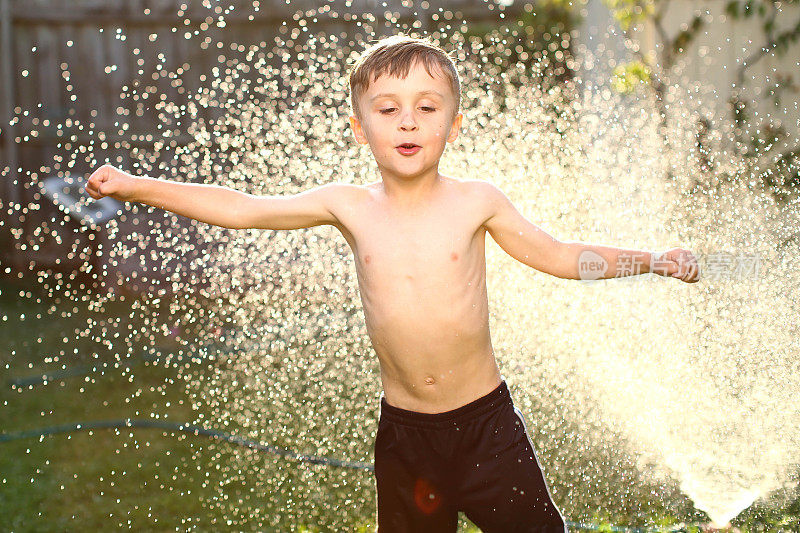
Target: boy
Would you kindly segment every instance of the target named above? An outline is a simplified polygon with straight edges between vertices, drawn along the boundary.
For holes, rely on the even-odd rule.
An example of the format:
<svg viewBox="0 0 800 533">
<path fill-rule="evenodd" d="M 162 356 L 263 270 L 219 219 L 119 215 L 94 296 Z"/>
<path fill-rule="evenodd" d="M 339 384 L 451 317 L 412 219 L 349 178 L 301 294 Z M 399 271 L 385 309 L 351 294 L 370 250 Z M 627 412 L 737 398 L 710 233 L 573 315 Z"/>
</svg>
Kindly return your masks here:
<svg viewBox="0 0 800 533">
<path fill-rule="evenodd" d="M 527 265 L 560 278 L 582 279 L 586 264 L 604 266 L 592 272 L 591 279 L 656 272 L 655 261 L 659 259 L 659 274 L 697 282 L 700 270 L 692 253 L 677 247 L 662 254 L 557 240 L 522 216 L 500 190 L 488 182 L 447 177 L 438 173 L 438 163 L 447 143 L 456 140 L 461 125 L 459 77 L 450 56 L 428 41 L 400 35 L 380 40 L 365 51 L 350 71 L 351 128 L 358 143 L 368 144 L 378 164 L 381 180 L 363 186 L 332 182 L 291 196 L 254 196 L 223 187 L 135 177 L 105 164 L 91 175 L 85 188 L 94 199 L 107 195 L 151 205 L 208 223 L 228 228 L 298 229 L 328 224 L 337 227 L 353 251 L 368 334 L 379 359 L 383 392 L 374 452 L 379 532 L 455 531 L 460 510 L 484 531 L 566 531 L 565 523 L 548 490 L 520 411 L 515 407 L 495 361 L 489 330 L 484 247 L 486 231 L 511 256 Z"/>
</svg>

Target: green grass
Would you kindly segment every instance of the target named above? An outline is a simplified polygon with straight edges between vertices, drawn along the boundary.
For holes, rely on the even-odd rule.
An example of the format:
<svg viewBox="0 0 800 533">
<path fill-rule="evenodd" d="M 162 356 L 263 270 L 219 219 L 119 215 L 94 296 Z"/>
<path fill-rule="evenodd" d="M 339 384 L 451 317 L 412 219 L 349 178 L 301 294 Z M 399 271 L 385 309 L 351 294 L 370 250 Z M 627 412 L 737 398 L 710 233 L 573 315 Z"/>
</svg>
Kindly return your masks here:
<svg viewBox="0 0 800 533">
<path fill-rule="evenodd" d="M 333 400 L 359 390 L 359 382 L 331 385 L 330 381 L 303 382 L 306 366 L 285 367 L 277 360 L 264 364 L 265 383 L 237 383 L 236 394 L 220 395 L 219 389 L 233 384 L 219 379 L 245 379 L 237 360 L 216 359 L 176 365 L 133 358 L 120 360 L 116 350 L 123 341 L 104 345 L 102 336 L 86 333 L 88 320 L 96 322 L 89 332 L 107 327 L 107 339 L 116 330 L 136 331 L 145 315 L 150 321 L 147 331 L 159 331 L 173 319 L 164 308 L 151 314 L 131 312 L 132 302 L 107 302 L 104 310 L 90 309 L 91 304 L 46 297 L 33 285 L 0 281 L 0 433 L 5 433 L 83 421 L 134 418 L 196 423 L 272 444 L 292 446 L 311 454 L 315 445 L 326 454 L 348 459 L 369 460 L 372 440 L 363 437 L 374 429 L 373 414 L 362 407 L 369 401 L 356 398 L 352 414 L 342 417 L 343 404 Z M 312 531 L 375 531 L 375 485 L 371 473 L 298 463 L 209 438 L 154 428 L 84 431 L 0 443 L 0 513 L 3 531 L 151 530 Z M 579 520 L 608 525 L 667 524 L 696 521 L 700 515 L 685 501 L 665 500 L 620 465 L 605 480 L 624 479 L 598 493 L 593 487 L 603 485 L 593 478 L 591 488 L 570 485 L 570 503 L 594 510 Z M 749 508 L 734 523 L 745 531 L 799 531 L 800 499 L 790 490 Z M 19 389 L 8 386 L 12 379 L 81 365 L 96 366 L 98 371 Z M 186 353 L 185 347 L 165 337 L 150 337 L 130 349 L 134 355 L 157 343 L 164 353 Z M 602 450 L 581 449 L 568 457 L 567 467 L 579 471 L 581 462 L 603 464 Z M 267 401 L 256 394 L 268 387 L 286 390 Z M 462 516 L 459 531 L 479 531 Z M 313 405 L 313 417 L 290 410 Z M 257 432 L 242 420 L 270 425 Z M 251 415 L 234 416 L 248 409 L 259 410 Z M 619 493 L 628 500 L 614 505 Z M 320 406 L 317 398 L 330 398 Z"/>
<path fill-rule="evenodd" d="M 370 474 L 306 465 L 260 454 L 242 447 L 209 438 L 142 428 L 138 429 L 84 431 L 0 443 L 0 511 L 4 528 L 15 531 L 62 531 L 125 528 L 152 530 L 217 529 L 242 530 L 300 530 L 319 526 L 325 529 L 374 529 L 374 491 Z M 17 284 L 4 284 L 0 298 L 0 431 L 5 433 L 83 421 L 132 418 L 192 422 L 202 413 L 208 427 L 214 427 L 213 412 L 192 398 L 178 376 L 189 374 L 162 362 L 158 364 L 133 359 L 115 367 L 116 355 L 89 337 L 74 334 L 86 325 L 87 317 L 99 319 L 89 308 L 72 309 L 72 301 L 53 310 L 54 301 Z M 104 370 L 18 389 L 8 385 L 12 379 L 86 364 Z M 131 312 L 123 306 L 105 310 L 100 318 L 125 317 Z M 207 370 L 197 364 L 200 374 Z"/>
</svg>

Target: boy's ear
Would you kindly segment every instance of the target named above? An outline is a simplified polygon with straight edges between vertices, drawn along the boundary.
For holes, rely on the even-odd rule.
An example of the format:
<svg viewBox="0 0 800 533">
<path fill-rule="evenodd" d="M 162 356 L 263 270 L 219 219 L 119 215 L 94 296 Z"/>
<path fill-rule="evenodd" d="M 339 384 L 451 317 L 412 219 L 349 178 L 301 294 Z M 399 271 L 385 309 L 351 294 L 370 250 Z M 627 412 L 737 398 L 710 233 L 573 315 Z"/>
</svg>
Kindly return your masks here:
<svg viewBox="0 0 800 533">
<path fill-rule="evenodd" d="M 451 143 L 455 141 L 458 136 L 459 131 L 463 118 L 463 113 L 458 113 L 455 118 L 449 134 L 446 141 Z"/>
<path fill-rule="evenodd" d="M 363 131 L 360 121 L 352 114 L 349 118 L 350 125 L 355 137 L 357 142 L 362 145 L 368 143 L 367 139 Z"/>
</svg>

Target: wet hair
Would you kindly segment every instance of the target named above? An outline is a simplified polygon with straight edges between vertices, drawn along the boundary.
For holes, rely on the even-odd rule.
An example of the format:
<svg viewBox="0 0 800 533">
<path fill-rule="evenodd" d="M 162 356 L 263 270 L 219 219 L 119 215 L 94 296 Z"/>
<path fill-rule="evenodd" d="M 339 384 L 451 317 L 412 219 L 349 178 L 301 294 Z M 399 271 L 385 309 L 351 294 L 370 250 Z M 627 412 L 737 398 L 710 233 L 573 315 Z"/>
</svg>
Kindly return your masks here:
<svg viewBox="0 0 800 533">
<path fill-rule="evenodd" d="M 433 78 L 436 71 L 446 77 L 450 83 L 456 105 L 453 114 L 454 119 L 460 110 L 460 81 L 454 61 L 445 51 L 427 39 L 414 38 L 404 34 L 399 34 L 381 39 L 367 48 L 354 63 L 349 72 L 350 104 L 352 113 L 361 121 L 362 116 L 358 98 L 369 88 L 370 84 L 385 74 L 405 79 L 416 60 L 420 62 Z"/>
</svg>

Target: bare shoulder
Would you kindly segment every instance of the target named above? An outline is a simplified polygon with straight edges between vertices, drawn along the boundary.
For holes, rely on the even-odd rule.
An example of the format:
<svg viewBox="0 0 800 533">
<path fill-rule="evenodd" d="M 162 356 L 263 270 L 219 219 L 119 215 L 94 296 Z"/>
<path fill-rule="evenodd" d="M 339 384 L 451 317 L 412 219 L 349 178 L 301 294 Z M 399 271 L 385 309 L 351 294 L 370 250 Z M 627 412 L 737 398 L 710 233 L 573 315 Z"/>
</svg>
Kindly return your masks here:
<svg viewBox="0 0 800 533">
<path fill-rule="evenodd" d="M 364 194 L 365 187 L 353 184 L 338 182 L 330 182 L 319 187 L 318 189 L 325 192 L 325 197 L 332 212 L 338 208 L 346 207 L 350 204 L 357 201 L 359 196 Z"/>
<path fill-rule="evenodd" d="M 360 187 L 353 184 L 338 182 L 330 182 L 318 187 L 326 189 L 329 193 L 337 195 L 343 195 Z"/>
<path fill-rule="evenodd" d="M 506 196 L 499 187 L 492 183 L 484 180 L 471 179 L 469 180 L 461 180 L 461 186 L 472 202 L 473 208 L 480 218 L 482 227 L 494 216 L 497 211 L 507 200 Z"/>
<path fill-rule="evenodd" d="M 498 187 L 492 183 L 484 180 L 472 179 L 467 180 L 459 180 L 467 192 L 472 195 L 486 199 L 496 200 L 497 196 L 504 195 Z"/>
<path fill-rule="evenodd" d="M 335 182 L 328 184 L 336 188 L 341 194 L 345 194 L 356 195 L 365 193 L 369 188 L 382 184 L 379 182 L 363 185 L 349 183 Z"/>
<path fill-rule="evenodd" d="M 347 237 L 350 232 L 350 226 L 356 223 L 354 215 L 358 213 L 369 196 L 369 190 L 368 186 L 337 182 L 332 182 L 322 186 L 327 189 L 326 200 L 326 204 L 329 211 L 333 216 L 335 220 L 334 225 Z"/>
</svg>

